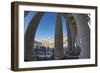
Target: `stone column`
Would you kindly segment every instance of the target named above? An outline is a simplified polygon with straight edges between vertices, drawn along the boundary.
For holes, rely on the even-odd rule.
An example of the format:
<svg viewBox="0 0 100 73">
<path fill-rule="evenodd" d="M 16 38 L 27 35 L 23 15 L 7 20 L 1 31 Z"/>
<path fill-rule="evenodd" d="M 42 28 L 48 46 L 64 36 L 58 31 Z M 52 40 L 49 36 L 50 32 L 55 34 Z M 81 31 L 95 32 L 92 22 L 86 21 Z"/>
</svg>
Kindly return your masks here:
<svg viewBox="0 0 100 73">
<path fill-rule="evenodd" d="M 38 13 L 33 17 L 35 18 L 32 18 L 32 22 L 31 20 L 26 31 L 24 35 L 24 49 L 25 49 L 24 53 L 24 57 L 25 59 L 23 60 L 28 61 L 36 60 L 35 59 L 33 55 L 33 47 L 34 39 L 36 31 L 36 30 L 41 19 L 44 13 L 40 12 L 36 12 Z"/>
<path fill-rule="evenodd" d="M 67 53 L 70 54 L 72 47 L 72 42 L 71 31 L 69 23 L 68 24 L 67 20 L 68 22 L 67 17 L 68 14 L 63 14 L 64 17 L 66 21 L 66 25 L 67 35 L 68 44 Z"/>
<path fill-rule="evenodd" d="M 61 14 L 58 14 L 56 22 L 55 35 L 55 57 L 56 59 L 60 59 L 64 58 L 63 44 L 63 36 L 62 23 L 62 19 L 60 15 Z"/>
<path fill-rule="evenodd" d="M 63 14 L 65 18 L 67 23 L 66 26 L 67 31 L 68 43 L 68 51 L 66 52 L 70 55 L 68 56 L 71 56 L 72 58 L 77 57 L 77 59 L 80 54 L 81 50 L 80 45 L 79 46 L 76 42 L 77 31 L 77 27 L 78 29 L 77 24 L 73 15 L 74 14 L 69 13 L 67 14 Z"/>
<path fill-rule="evenodd" d="M 78 28 L 77 41 L 76 42 L 80 45 L 81 49 L 80 59 L 81 58 L 90 58 L 90 29 L 88 25 L 88 18 L 87 14 L 73 14 L 73 16 L 74 16 L 77 23 L 77 28 L 78 26 L 77 30 Z"/>
<path fill-rule="evenodd" d="M 73 14 L 64 14 L 64 16 L 66 20 L 67 24 L 66 23 L 67 28 L 66 26 L 67 30 L 68 42 L 68 49 L 70 49 L 70 53 L 72 53 L 72 52 L 75 47 L 75 43 L 77 32 L 77 28 L 76 26 L 75 28 L 76 24 L 72 15 Z"/>
</svg>

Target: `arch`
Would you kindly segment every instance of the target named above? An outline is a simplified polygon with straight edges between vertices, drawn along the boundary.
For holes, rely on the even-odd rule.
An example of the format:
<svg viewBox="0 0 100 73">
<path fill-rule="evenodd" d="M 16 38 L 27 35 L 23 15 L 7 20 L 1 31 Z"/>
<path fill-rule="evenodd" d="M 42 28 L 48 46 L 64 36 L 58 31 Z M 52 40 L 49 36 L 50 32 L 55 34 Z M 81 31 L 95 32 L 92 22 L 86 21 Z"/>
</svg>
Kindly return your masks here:
<svg viewBox="0 0 100 73">
<path fill-rule="evenodd" d="M 37 12 L 35 16 L 34 15 L 34 19 L 33 17 L 31 22 L 30 20 L 29 26 L 28 26 L 26 31 L 24 35 L 24 46 L 25 48 L 24 53 L 24 57 L 25 59 L 23 60 L 28 61 L 30 61 L 35 60 L 35 59 L 32 53 L 33 49 L 32 51 L 34 39 L 37 28 L 40 21 L 44 13 L 42 12 Z"/>
</svg>

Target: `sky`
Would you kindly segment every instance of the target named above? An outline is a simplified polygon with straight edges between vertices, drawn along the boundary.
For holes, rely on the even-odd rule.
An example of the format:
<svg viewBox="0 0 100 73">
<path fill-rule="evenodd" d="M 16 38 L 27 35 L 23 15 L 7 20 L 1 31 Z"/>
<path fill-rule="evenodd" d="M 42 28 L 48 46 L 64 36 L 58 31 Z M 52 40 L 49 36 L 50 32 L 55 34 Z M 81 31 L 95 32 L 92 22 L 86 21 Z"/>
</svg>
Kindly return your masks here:
<svg viewBox="0 0 100 73">
<path fill-rule="evenodd" d="M 53 40 L 54 40 L 55 30 L 55 28 L 57 16 L 58 13 L 54 12 L 45 12 L 38 25 L 38 27 L 36 31 L 35 39 L 36 41 L 40 41 L 44 39 L 47 39 L 48 37 L 52 39 Z M 29 11 L 29 12 L 24 18 L 24 31 L 25 33 L 29 24 L 32 19 L 32 17 L 33 19 L 36 13 L 35 11 Z M 66 24 L 67 24 L 63 16 L 61 16 L 62 20 L 63 32 L 63 36 L 67 36 L 66 28 Z"/>
</svg>

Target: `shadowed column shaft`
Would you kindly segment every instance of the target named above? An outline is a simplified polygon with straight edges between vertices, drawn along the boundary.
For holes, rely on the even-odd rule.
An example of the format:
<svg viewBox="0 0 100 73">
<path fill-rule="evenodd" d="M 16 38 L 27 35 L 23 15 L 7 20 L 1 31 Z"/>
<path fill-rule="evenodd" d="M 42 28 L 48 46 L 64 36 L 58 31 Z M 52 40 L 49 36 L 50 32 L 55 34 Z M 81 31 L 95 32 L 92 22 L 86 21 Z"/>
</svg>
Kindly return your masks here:
<svg viewBox="0 0 100 73">
<path fill-rule="evenodd" d="M 63 37 L 62 24 L 62 19 L 60 15 L 58 15 L 57 18 L 56 22 L 55 35 L 55 57 L 56 59 L 60 59 L 64 58 L 63 44 Z"/>
<path fill-rule="evenodd" d="M 75 47 L 76 35 L 76 31 L 74 27 L 74 22 L 73 24 L 74 20 L 72 16 L 72 14 L 66 14 L 64 15 L 66 19 L 66 22 L 69 23 L 65 26 L 67 26 L 67 30 L 68 40 L 68 47 L 70 50 L 71 52 Z"/>
<path fill-rule="evenodd" d="M 33 16 L 35 17 L 31 19 L 33 20 L 31 20 L 27 29 L 24 35 L 24 45 L 25 51 L 24 56 L 26 61 L 30 61 L 35 60 L 34 56 L 33 55 L 33 47 L 34 39 L 36 31 L 36 30 L 41 19 L 44 13 L 40 12 L 37 12 L 35 16 Z"/>
<path fill-rule="evenodd" d="M 73 22 L 75 20 L 70 18 L 73 17 L 73 16 L 69 14 L 67 17 L 68 21 L 69 27 L 71 30 L 72 43 L 72 49 L 74 49 L 76 37 L 76 34 L 75 31 L 76 33 Z"/>
<path fill-rule="evenodd" d="M 69 23 L 67 21 L 68 21 L 67 18 L 67 14 L 64 14 L 64 16 L 65 18 L 67 23 L 66 24 L 67 35 L 68 45 L 68 52 L 69 54 L 72 48 L 72 42 L 71 31 Z"/>
</svg>

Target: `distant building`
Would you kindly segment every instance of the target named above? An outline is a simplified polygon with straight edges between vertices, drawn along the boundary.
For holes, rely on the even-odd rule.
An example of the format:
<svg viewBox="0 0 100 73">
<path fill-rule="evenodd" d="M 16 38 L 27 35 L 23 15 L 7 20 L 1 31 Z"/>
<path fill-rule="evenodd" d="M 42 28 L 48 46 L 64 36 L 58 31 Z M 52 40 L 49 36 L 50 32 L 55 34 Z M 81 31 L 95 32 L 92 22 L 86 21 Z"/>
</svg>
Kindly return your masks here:
<svg viewBox="0 0 100 73">
<path fill-rule="evenodd" d="M 41 46 L 42 46 L 46 48 L 54 48 L 54 43 L 51 38 L 48 38 L 41 41 Z"/>
<path fill-rule="evenodd" d="M 35 41 L 34 40 L 34 45 L 33 43 L 34 48 L 41 48 L 41 42 Z"/>
<path fill-rule="evenodd" d="M 39 48 L 43 47 L 48 48 L 54 48 L 54 43 L 51 38 L 46 38 L 48 39 L 44 39 L 40 41 L 35 41 L 34 44 L 34 48 Z M 63 48 L 66 48 L 68 45 L 67 37 L 64 37 L 63 40 Z"/>
</svg>

